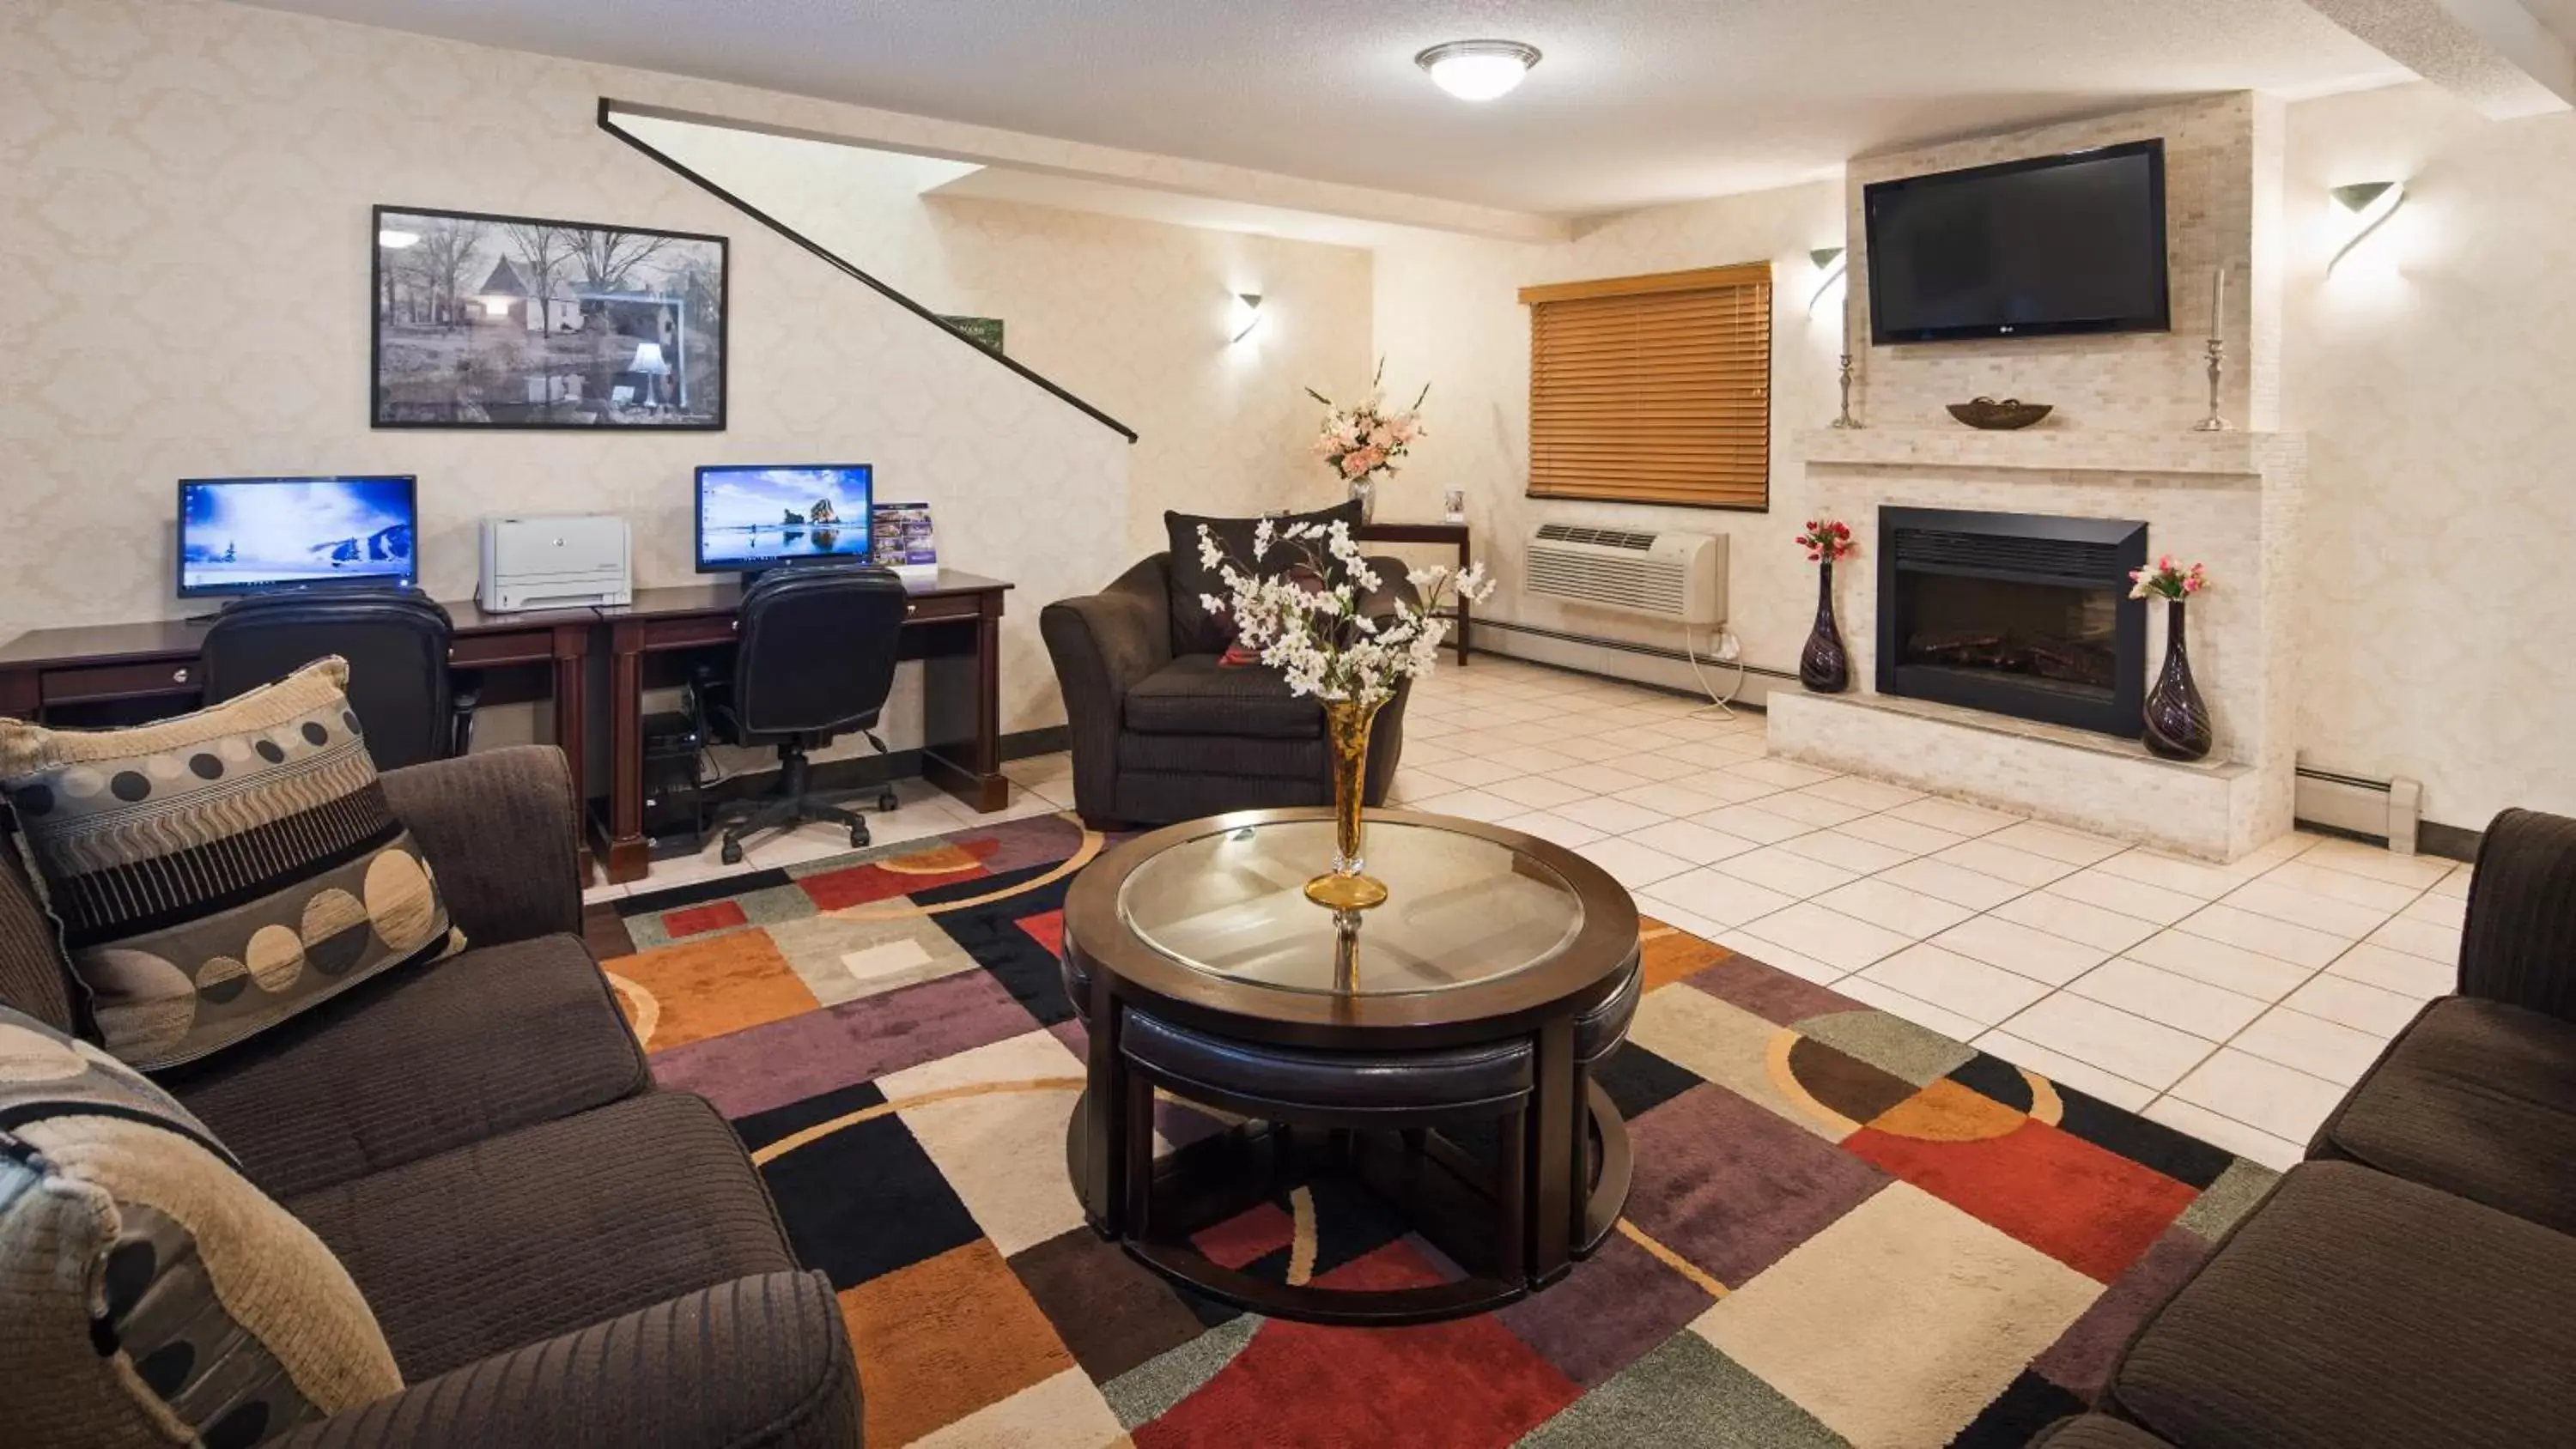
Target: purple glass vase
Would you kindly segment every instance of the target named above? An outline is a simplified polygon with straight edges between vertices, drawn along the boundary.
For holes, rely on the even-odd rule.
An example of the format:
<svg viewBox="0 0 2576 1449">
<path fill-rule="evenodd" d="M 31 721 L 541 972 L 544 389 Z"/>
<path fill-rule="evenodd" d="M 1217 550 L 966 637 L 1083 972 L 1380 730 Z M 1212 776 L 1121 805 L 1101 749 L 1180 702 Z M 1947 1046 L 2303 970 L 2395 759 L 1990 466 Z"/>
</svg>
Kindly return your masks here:
<svg viewBox="0 0 2576 1449">
<path fill-rule="evenodd" d="M 1814 626 L 1801 654 L 1800 681 L 1808 690 L 1821 693 L 1842 693 L 1849 687 L 1849 657 L 1834 618 L 1832 586 L 1833 564 L 1829 559 L 1820 563 L 1819 582 L 1819 599 Z"/>
<path fill-rule="evenodd" d="M 2194 762 L 2207 756 L 2213 747 L 2214 735 L 2210 713 L 2194 682 L 2185 645 L 2185 604 L 2180 598 L 2168 600 L 2166 655 L 2161 674 L 2147 695 L 2143 712 L 2144 742 L 2151 753 L 2164 758 Z"/>
</svg>

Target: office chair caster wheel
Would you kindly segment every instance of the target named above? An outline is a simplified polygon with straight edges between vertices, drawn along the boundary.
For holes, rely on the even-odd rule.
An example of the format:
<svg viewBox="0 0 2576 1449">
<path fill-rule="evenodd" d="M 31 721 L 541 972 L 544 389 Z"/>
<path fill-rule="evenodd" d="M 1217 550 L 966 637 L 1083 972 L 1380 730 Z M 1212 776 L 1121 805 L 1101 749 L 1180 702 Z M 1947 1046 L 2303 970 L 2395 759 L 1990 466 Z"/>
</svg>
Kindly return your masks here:
<svg viewBox="0 0 2576 1449">
<path fill-rule="evenodd" d="M 854 848 L 864 848 L 871 844 L 870 834 L 865 822 L 852 822 L 849 831 L 849 843 Z"/>
<path fill-rule="evenodd" d="M 743 862 L 744 856 L 743 847 L 738 839 L 728 837 L 722 841 L 720 849 L 720 860 L 724 865 L 737 865 Z"/>
<path fill-rule="evenodd" d="M 884 813 L 892 813 L 898 809 L 900 804 L 896 791 L 889 787 L 882 790 L 877 801 L 877 808 Z"/>
</svg>

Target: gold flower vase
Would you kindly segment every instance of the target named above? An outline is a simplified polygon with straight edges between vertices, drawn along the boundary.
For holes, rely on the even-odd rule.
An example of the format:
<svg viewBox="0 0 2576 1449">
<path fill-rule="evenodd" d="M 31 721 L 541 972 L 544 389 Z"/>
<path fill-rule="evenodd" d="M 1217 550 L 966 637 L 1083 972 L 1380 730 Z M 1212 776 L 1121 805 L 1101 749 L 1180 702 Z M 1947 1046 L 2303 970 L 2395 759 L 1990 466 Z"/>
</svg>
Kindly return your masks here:
<svg viewBox="0 0 2576 1449">
<path fill-rule="evenodd" d="M 1381 904 L 1389 897 L 1386 884 L 1365 874 L 1362 852 L 1364 827 L 1363 802 L 1371 725 L 1382 702 L 1328 701 L 1324 703 L 1328 738 L 1333 757 L 1336 856 L 1332 870 L 1308 880 L 1303 893 L 1316 903 L 1338 911 L 1364 910 Z"/>
</svg>

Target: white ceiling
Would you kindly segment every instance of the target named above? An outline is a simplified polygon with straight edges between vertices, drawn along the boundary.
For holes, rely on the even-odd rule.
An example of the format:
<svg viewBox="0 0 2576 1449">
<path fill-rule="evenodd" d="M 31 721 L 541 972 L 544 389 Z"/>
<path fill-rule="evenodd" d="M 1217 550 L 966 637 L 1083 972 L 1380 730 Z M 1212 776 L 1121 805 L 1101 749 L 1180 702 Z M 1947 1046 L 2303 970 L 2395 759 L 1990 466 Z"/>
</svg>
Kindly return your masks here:
<svg viewBox="0 0 2576 1449">
<path fill-rule="evenodd" d="M 1056 137 L 1532 212 L 1583 214 L 1785 184 L 1821 175 L 1860 153 L 2181 95 L 2252 87 L 2306 95 L 2405 78 L 2390 60 L 2297 0 L 1292 0 L 387 0 L 261 0 L 273 7 L 517 48 L 751 85 Z M 1481 107 L 1449 99 L 1414 68 L 1410 57 L 1429 43 L 1493 35 L 1537 44 L 1547 57 L 1517 93 Z"/>
</svg>

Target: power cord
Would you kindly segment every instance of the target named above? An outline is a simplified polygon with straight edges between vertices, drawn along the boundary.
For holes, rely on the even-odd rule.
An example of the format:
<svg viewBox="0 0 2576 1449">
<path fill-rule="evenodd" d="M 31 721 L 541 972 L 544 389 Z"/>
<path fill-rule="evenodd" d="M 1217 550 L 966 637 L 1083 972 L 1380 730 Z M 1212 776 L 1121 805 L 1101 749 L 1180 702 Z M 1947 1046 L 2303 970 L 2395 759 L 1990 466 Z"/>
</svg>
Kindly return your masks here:
<svg viewBox="0 0 2576 1449">
<path fill-rule="evenodd" d="M 1697 719 L 1737 720 L 1732 706 L 1739 698 L 1748 677 L 1738 641 L 1721 626 L 1716 628 L 1712 651 L 1717 663 L 1734 663 L 1736 672 L 1731 688 L 1722 697 L 1711 682 L 1694 647 L 1690 625 L 1686 622 L 1682 628 L 1684 652 L 1703 691 L 1710 700 L 1710 707 L 1693 710 L 1687 717 Z"/>
</svg>

